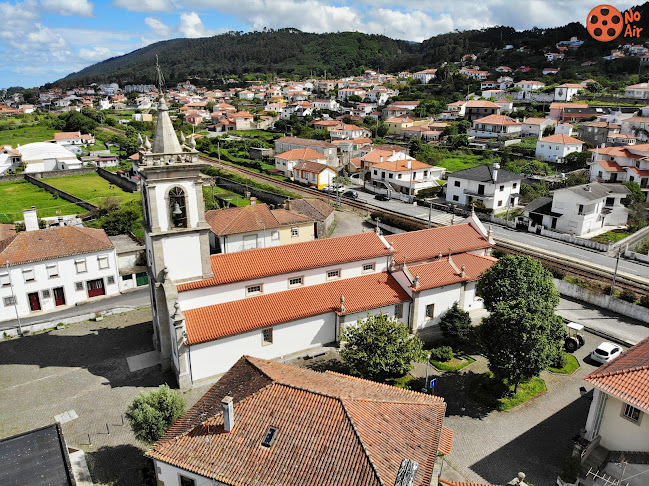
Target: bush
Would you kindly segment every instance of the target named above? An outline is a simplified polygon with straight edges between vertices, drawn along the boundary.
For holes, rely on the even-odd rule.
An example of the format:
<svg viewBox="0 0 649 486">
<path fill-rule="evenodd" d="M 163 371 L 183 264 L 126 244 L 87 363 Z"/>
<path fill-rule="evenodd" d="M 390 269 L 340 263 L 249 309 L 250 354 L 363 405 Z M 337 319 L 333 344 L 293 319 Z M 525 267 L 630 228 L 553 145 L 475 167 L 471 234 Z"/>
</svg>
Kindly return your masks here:
<svg viewBox="0 0 649 486">
<path fill-rule="evenodd" d="M 567 358 L 565 354 L 563 353 L 559 353 L 555 358 L 552 364 L 551 365 L 552 368 L 561 369 L 565 367 L 567 363 Z"/>
<path fill-rule="evenodd" d="M 125 415 L 136 438 L 146 444 L 153 444 L 162 437 L 171 424 L 183 414 L 185 409 L 185 400 L 179 391 L 173 390 L 168 385 L 161 385 L 156 389 L 138 394 L 126 410 Z"/>
<path fill-rule="evenodd" d="M 451 346 L 443 346 L 435 348 L 430 350 L 431 360 L 436 361 L 444 362 L 449 361 L 454 358 L 454 353 Z"/>
<path fill-rule="evenodd" d="M 460 309 L 456 301 L 451 308 L 443 315 L 440 321 L 440 328 L 444 337 L 457 340 L 464 341 L 468 340 L 471 330 L 471 319 L 469 313 Z"/>
<path fill-rule="evenodd" d="M 559 477 L 565 482 L 572 483 L 576 482 L 578 476 L 581 471 L 581 463 L 580 459 L 576 457 L 570 456 L 563 459 L 561 463 L 560 472 Z"/>
<path fill-rule="evenodd" d="M 640 300 L 640 305 L 649 308 L 649 294 L 645 294 L 647 295 L 642 296 Z"/>
<path fill-rule="evenodd" d="M 635 303 L 636 299 L 636 295 L 631 291 L 630 291 L 626 289 L 621 292 L 621 293 L 619 297 L 621 300 L 631 303 Z"/>
</svg>

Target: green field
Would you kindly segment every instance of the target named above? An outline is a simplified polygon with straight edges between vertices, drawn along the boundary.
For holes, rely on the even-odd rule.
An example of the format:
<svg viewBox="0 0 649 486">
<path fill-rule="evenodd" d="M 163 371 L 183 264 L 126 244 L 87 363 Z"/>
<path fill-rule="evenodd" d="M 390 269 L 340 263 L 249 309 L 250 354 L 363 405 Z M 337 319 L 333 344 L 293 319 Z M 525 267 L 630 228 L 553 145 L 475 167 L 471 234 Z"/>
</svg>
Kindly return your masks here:
<svg viewBox="0 0 649 486">
<path fill-rule="evenodd" d="M 60 215 L 81 214 L 86 213 L 86 210 L 74 204 L 68 202 L 24 180 L 0 183 L 0 199 L 2 202 L 0 216 L 0 223 L 11 223 L 18 220 L 23 220 L 22 211 L 34 205 L 37 209 L 37 213 L 39 217 L 47 217 Z"/>
<path fill-rule="evenodd" d="M 491 165 L 493 160 L 486 160 L 481 155 L 469 154 L 454 154 L 448 157 L 444 157 L 441 161 L 435 161 L 435 165 L 446 168 L 450 172 L 454 172 L 480 165 Z"/>
<path fill-rule="evenodd" d="M 27 126 L 11 130 L 0 131 L 0 145 L 11 145 L 15 148 L 18 144 L 23 145 L 28 143 L 52 140 L 55 130 L 47 127 L 37 125 L 35 126 Z"/>
<path fill-rule="evenodd" d="M 80 198 L 97 206 L 107 197 L 115 197 L 124 203 L 135 200 L 140 201 L 140 196 L 139 192 L 133 193 L 129 193 L 112 184 L 94 172 L 85 174 L 59 177 L 46 179 L 45 182 L 55 187 Z"/>
<path fill-rule="evenodd" d="M 248 138 L 259 138 L 268 141 L 278 138 L 282 137 L 284 134 L 270 132 L 263 130 L 233 130 L 228 132 L 227 131 L 227 135 L 235 135 L 242 136 Z"/>
</svg>

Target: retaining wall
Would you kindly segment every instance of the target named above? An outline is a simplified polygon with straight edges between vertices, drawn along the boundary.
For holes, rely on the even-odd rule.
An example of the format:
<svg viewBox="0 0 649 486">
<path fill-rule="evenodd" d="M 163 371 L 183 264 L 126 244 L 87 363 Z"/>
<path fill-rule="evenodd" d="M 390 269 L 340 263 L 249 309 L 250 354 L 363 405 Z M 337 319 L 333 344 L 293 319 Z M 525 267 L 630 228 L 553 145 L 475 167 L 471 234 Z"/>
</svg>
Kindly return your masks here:
<svg viewBox="0 0 649 486">
<path fill-rule="evenodd" d="M 567 242 L 573 244 L 604 252 L 609 251 L 610 247 L 607 245 L 599 243 L 589 240 L 572 235 L 563 233 L 560 233 L 549 230 L 542 228 L 540 234 L 540 235 L 545 236 Z"/>
<path fill-rule="evenodd" d="M 562 294 L 612 311 L 625 316 L 633 318 L 649 324 L 649 308 L 634 304 L 603 294 L 591 291 L 574 284 L 572 284 L 563 280 L 553 279 L 557 290 Z"/>
<path fill-rule="evenodd" d="M 641 261 L 639 262 L 649 263 L 649 255 L 647 255 L 627 250 L 627 251 L 624 252 L 624 257 L 627 258 L 634 260 Z"/>
<path fill-rule="evenodd" d="M 258 200 L 267 204 L 272 204 L 279 208 L 289 198 L 281 195 L 265 191 L 260 189 L 236 182 L 221 176 L 215 176 L 216 185 L 220 186 L 244 196 L 248 193 L 252 196 L 256 197 Z"/>
<path fill-rule="evenodd" d="M 111 183 L 116 185 L 127 192 L 133 193 L 138 192 L 139 189 L 138 184 L 119 175 L 101 168 L 96 168 L 97 174 Z"/>
<path fill-rule="evenodd" d="M 24 174 L 26 176 L 30 176 L 36 179 L 58 177 L 87 174 L 96 171 L 96 168 L 92 167 L 87 167 L 85 168 L 63 170 L 49 171 L 32 173 Z"/>
<path fill-rule="evenodd" d="M 25 174 L 25 180 L 37 186 L 42 188 L 51 193 L 57 195 L 63 199 L 78 205 L 89 211 L 97 209 L 97 206 L 94 205 L 68 193 L 52 186 L 46 183 L 39 179 L 33 177 L 28 174 Z"/>
</svg>

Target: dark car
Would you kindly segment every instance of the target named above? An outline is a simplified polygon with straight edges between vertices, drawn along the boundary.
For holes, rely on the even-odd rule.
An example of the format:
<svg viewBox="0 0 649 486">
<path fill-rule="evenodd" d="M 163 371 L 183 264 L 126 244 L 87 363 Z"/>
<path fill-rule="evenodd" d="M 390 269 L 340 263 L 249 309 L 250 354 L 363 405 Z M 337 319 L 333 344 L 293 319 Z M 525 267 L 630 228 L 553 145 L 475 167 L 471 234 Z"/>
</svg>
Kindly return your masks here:
<svg viewBox="0 0 649 486">
<path fill-rule="evenodd" d="M 376 194 L 374 198 L 377 200 L 382 201 L 388 201 L 391 199 L 385 194 Z"/>
<path fill-rule="evenodd" d="M 358 199 L 359 196 L 357 192 L 356 191 L 348 190 L 350 191 L 346 191 L 341 195 L 344 197 L 355 200 Z"/>
</svg>

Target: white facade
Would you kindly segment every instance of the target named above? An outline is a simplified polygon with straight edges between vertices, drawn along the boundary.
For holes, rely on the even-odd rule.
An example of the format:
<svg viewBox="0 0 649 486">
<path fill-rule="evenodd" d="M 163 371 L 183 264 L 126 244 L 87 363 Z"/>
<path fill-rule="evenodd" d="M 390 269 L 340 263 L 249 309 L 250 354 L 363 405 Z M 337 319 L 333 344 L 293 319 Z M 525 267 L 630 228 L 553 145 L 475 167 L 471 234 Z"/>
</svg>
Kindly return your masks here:
<svg viewBox="0 0 649 486">
<path fill-rule="evenodd" d="M 446 170 L 443 167 L 431 166 L 406 169 L 391 170 L 386 168 L 382 168 L 386 163 L 371 166 L 371 179 L 374 185 L 383 185 L 380 183 L 387 183 L 397 192 L 413 196 L 423 189 L 438 186 L 437 180 L 441 178 Z M 413 161 L 406 161 L 404 165 L 408 163 Z"/>
<path fill-rule="evenodd" d="M 0 267 L 0 321 L 16 319 L 16 307 L 21 318 L 44 312 L 76 305 L 89 299 L 89 282 L 100 280 L 106 295 L 119 294 L 119 277 L 117 260 L 115 249 L 11 266 L 7 270 L 7 266 Z M 17 297 L 15 307 L 11 299 L 12 294 Z M 32 310 L 32 307 L 40 307 L 40 310 Z M 92 283 L 90 287 L 97 286 Z"/>
<path fill-rule="evenodd" d="M 478 200 L 483 201 L 487 209 L 498 211 L 506 211 L 507 208 L 517 204 L 520 193 L 520 185 L 522 180 L 492 183 L 478 181 L 459 178 L 449 174 L 446 186 L 446 201 L 449 203 L 463 205 L 470 205 L 473 201 Z"/>
<path fill-rule="evenodd" d="M 551 136 L 546 139 L 541 138 L 537 142 L 536 146 L 535 157 L 541 160 L 551 162 L 562 162 L 567 155 L 574 152 L 582 152 L 583 142 L 579 141 L 578 143 L 562 143 L 549 140 Z"/>
<path fill-rule="evenodd" d="M 564 101 L 568 102 L 572 100 L 573 97 L 577 95 L 580 90 L 584 90 L 584 86 L 576 84 L 563 84 L 555 88 L 554 95 L 554 101 Z"/>
</svg>

